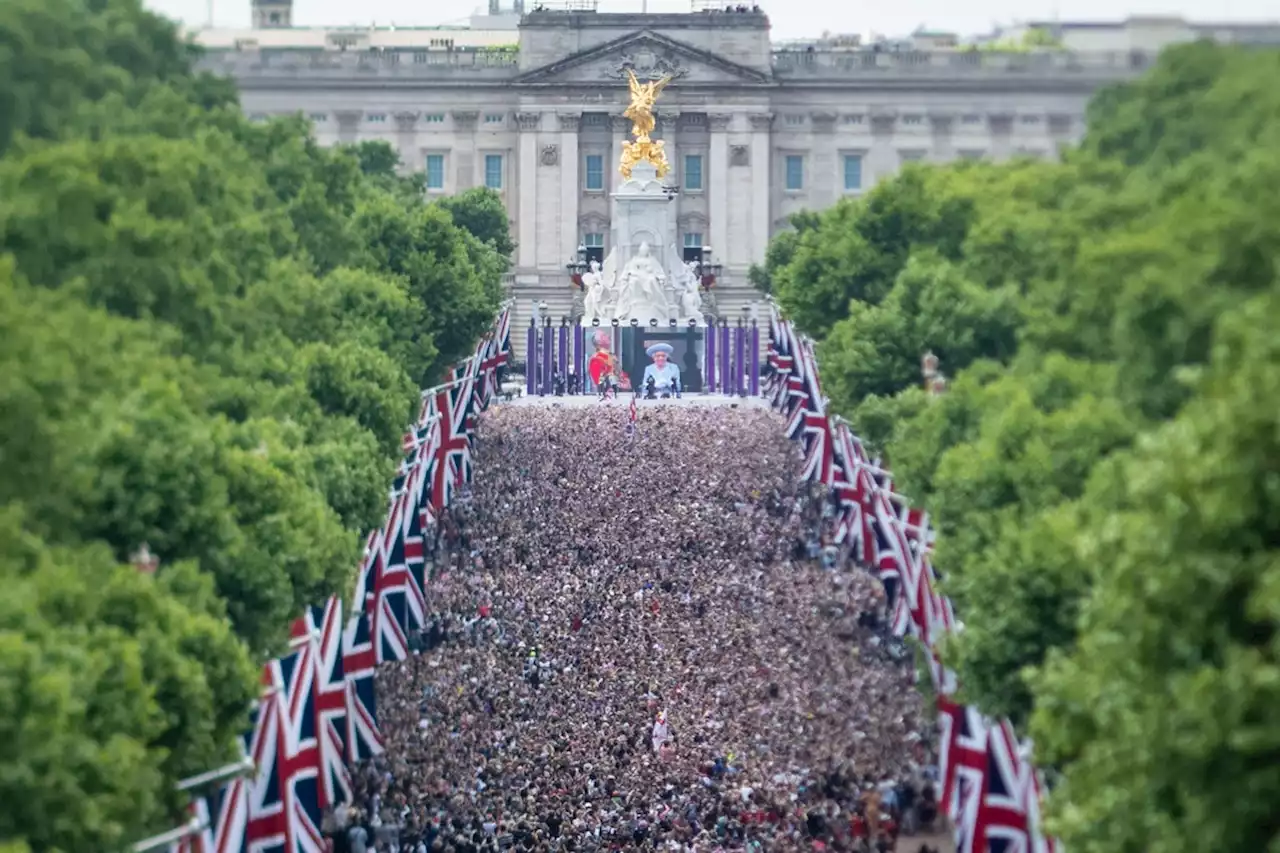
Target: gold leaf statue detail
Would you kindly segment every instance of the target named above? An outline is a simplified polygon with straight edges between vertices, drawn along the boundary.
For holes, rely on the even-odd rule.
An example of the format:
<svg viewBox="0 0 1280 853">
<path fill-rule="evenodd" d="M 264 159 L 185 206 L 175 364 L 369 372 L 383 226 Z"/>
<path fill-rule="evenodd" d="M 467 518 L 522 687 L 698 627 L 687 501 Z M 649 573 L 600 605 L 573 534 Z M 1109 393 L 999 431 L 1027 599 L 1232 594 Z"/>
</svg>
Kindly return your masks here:
<svg viewBox="0 0 1280 853">
<path fill-rule="evenodd" d="M 652 142 L 650 135 L 656 124 L 653 112 L 658 96 L 673 78 L 669 75 L 655 81 L 640 83 L 633 70 L 627 69 L 631 100 L 623 115 L 633 122 L 632 134 L 635 141 L 624 141 L 619 167 L 620 174 L 626 179 L 630 179 L 633 167 L 640 162 L 647 162 L 653 165 L 659 178 L 665 177 L 670 170 L 662 140 Z"/>
</svg>

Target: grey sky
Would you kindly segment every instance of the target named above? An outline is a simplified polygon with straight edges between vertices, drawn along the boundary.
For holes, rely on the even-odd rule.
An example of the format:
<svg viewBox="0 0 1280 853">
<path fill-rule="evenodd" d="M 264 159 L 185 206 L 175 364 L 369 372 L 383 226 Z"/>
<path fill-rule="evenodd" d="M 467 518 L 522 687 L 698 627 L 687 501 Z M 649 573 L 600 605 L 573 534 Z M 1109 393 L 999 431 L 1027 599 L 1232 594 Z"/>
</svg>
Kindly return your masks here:
<svg viewBox="0 0 1280 853">
<path fill-rule="evenodd" d="M 852 3 L 847 0 L 777 0 L 761 4 L 770 17 L 776 40 L 818 35 L 825 30 L 842 33 L 902 35 L 921 25 L 965 34 L 986 33 L 996 24 L 1032 19 L 1090 20 L 1109 21 L 1132 15 L 1180 15 L 1193 21 L 1272 20 L 1280 17 L 1280 2 L 1273 0 L 1127 0 L 1123 4 L 1107 0 L 918 0 L 884 3 Z M 462 22 L 480 6 L 488 7 L 485 0 L 295 0 L 295 24 L 302 26 L 365 24 L 420 26 Z M 203 25 L 209 17 L 210 0 L 143 0 L 150 8 L 191 25 Z M 250 0 L 212 0 L 214 23 L 219 26 L 248 26 Z M 642 0 L 602 0 L 599 10 L 609 12 L 640 11 Z M 689 11 L 689 0 L 648 0 L 649 11 Z"/>
</svg>

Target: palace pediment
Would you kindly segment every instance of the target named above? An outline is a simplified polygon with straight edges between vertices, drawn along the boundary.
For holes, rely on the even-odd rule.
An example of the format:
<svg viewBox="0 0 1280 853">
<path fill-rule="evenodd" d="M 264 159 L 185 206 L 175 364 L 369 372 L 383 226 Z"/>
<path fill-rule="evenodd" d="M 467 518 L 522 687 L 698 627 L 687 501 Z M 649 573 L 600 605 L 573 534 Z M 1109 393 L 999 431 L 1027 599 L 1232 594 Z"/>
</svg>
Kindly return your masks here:
<svg viewBox="0 0 1280 853">
<path fill-rule="evenodd" d="M 632 70 L 642 80 L 651 80 L 670 74 L 676 87 L 682 84 L 711 85 L 766 85 L 772 82 L 769 75 L 652 31 L 642 31 L 609 42 L 526 72 L 512 81 L 517 85 L 535 87 L 573 86 L 578 87 L 626 85 L 627 71 Z"/>
</svg>

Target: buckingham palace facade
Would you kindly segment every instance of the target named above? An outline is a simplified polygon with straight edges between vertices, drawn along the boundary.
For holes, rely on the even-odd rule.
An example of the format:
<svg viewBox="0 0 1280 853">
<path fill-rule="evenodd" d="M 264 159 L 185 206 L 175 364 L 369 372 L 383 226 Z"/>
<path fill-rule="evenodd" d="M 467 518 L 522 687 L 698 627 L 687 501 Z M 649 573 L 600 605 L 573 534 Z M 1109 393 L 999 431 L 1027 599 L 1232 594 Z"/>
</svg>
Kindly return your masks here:
<svg viewBox="0 0 1280 853">
<path fill-rule="evenodd" d="M 387 140 L 399 151 L 406 168 L 425 173 L 427 195 L 453 193 L 474 186 L 489 186 L 505 198 L 517 244 L 512 283 L 521 298 L 547 299 L 554 313 L 568 298 L 566 265 L 581 244 L 595 255 L 608 251 L 610 193 L 619 181 L 617 164 L 628 123 L 620 114 L 627 102 L 626 71 L 674 77 L 659 101 L 655 137 L 664 140 L 671 164 L 679 248 L 710 246 L 723 269 L 721 299 L 747 298 L 746 272 L 793 213 L 864 193 L 911 161 L 945 162 L 961 158 L 1053 157 L 1059 146 L 1082 136 L 1085 105 L 1097 87 L 1138 74 L 1153 61 L 1155 53 L 1106 45 L 1086 51 L 1007 52 L 924 46 L 777 45 L 771 42 L 769 18 L 758 9 L 743 7 L 677 14 L 605 14 L 586 8 L 519 10 L 504 35 L 490 31 L 487 44 L 464 44 L 466 31 L 383 28 L 318 30 L 288 27 L 288 0 L 256 0 L 255 16 L 261 27 L 221 41 L 206 37 L 203 68 L 237 78 L 245 111 L 256 117 L 300 112 L 312 118 L 321 143 Z"/>
</svg>

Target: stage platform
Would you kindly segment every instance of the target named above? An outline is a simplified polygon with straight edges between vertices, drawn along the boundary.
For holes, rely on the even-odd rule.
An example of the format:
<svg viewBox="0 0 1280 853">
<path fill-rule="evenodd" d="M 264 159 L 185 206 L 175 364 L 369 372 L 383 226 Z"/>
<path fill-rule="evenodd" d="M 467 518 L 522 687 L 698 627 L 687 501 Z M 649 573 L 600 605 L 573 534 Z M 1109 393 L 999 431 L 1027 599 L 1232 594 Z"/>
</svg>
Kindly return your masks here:
<svg viewBox="0 0 1280 853">
<path fill-rule="evenodd" d="M 597 395 L 551 396 L 526 395 L 507 400 L 494 401 L 496 406 L 507 407 L 551 407 L 568 408 L 613 407 L 624 409 L 630 406 L 633 396 L 630 392 L 623 392 L 613 399 L 601 400 Z M 666 406 L 691 407 L 749 407 L 769 408 L 768 402 L 760 397 L 746 397 L 695 393 L 676 398 L 646 400 L 642 396 L 636 400 L 639 409 Z"/>
</svg>

